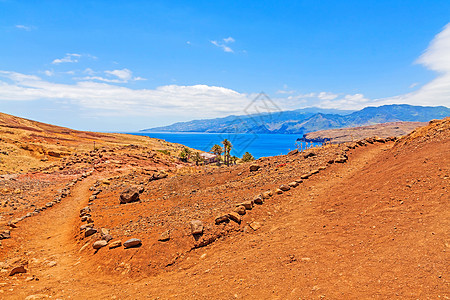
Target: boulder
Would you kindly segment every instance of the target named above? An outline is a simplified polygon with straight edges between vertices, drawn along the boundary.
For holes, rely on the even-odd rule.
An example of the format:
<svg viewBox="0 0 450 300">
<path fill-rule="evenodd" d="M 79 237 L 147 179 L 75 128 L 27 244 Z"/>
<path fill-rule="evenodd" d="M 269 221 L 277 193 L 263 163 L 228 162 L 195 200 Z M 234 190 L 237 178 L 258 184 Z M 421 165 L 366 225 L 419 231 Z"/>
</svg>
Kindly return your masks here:
<svg viewBox="0 0 450 300">
<path fill-rule="evenodd" d="M 281 194 L 284 192 L 280 189 L 278 187 L 275 191 L 276 194 Z"/>
<path fill-rule="evenodd" d="M 166 241 L 170 240 L 170 235 L 168 230 L 166 231 L 165 231 L 162 233 L 161 234 L 158 240 L 161 241 Z"/>
<path fill-rule="evenodd" d="M 295 181 L 288 183 L 288 186 L 294 188 L 298 186 L 298 183 Z"/>
<path fill-rule="evenodd" d="M 99 249 L 106 246 L 108 242 L 105 240 L 99 240 L 95 242 L 94 242 L 92 246 L 95 249 Z"/>
<path fill-rule="evenodd" d="M 271 191 L 267 191 L 263 193 L 262 196 L 263 199 L 267 199 L 271 197 L 273 194 L 273 192 Z"/>
<path fill-rule="evenodd" d="M 244 209 L 251 210 L 253 207 L 254 202 L 252 201 L 245 201 L 241 203 L 236 206 L 242 206 L 246 208 Z"/>
<path fill-rule="evenodd" d="M 219 224 L 221 223 L 228 222 L 229 220 L 228 215 L 220 215 L 216 217 L 215 220 L 215 224 Z M 245 212 L 245 208 L 243 208 L 244 210 Z"/>
<path fill-rule="evenodd" d="M 289 191 L 290 189 L 291 188 L 287 185 L 283 184 L 279 187 L 280 190 L 285 191 Z"/>
<path fill-rule="evenodd" d="M 307 179 L 312 175 L 310 174 L 303 174 L 305 175 L 301 175 L 301 179 Z"/>
<path fill-rule="evenodd" d="M 249 227 L 253 229 L 254 231 L 258 230 L 261 226 L 262 225 L 258 222 L 251 222 L 249 225 Z"/>
<path fill-rule="evenodd" d="M 130 239 L 123 243 L 124 248 L 138 247 L 138 246 L 142 245 L 142 241 L 141 240 L 136 238 L 131 238 L 133 239 Z"/>
<path fill-rule="evenodd" d="M 118 241 L 111 242 L 109 245 L 109 249 L 111 249 L 116 248 L 121 246 L 122 244 L 121 240 L 116 240 Z"/>
<path fill-rule="evenodd" d="M 297 179 L 299 180 L 295 180 L 298 184 L 303 183 L 303 180 L 301 179 Z"/>
<path fill-rule="evenodd" d="M 121 193 L 120 198 L 120 204 L 123 204 L 132 202 L 139 201 L 139 189 L 135 187 L 128 187 Z"/>
<path fill-rule="evenodd" d="M 10 237 L 10 230 L 4 230 L 0 232 L 0 240 L 5 239 L 9 239 Z"/>
<path fill-rule="evenodd" d="M 102 234 L 101 237 L 101 239 L 107 242 L 108 242 L 113 239 L 112 235 L 108 234 Z"/>
<path fill-rule="evenodd" d="M 240 215 L 244 215 L 246 214 L 246 210 L 245 207 L 240 205 L 241 206 L 237 206 L 234 210 L 236 212 Z M 227 214 L 227 218 L 228 220 L 228 216 Z"/>
<path fill-rule="evenodd" d="M 258 171 L 260 168 L 260 167 L 261 166 L 254 164 L 250 166 L 249 170 L 252 172 Z"/>
<path fill-rule="evenodd" d="M 264 201 L 262 195 L 259 195 L 253 199 L 253 202 L 256 204 L 260 205 L 264 203 Z"/>
<path fill-rule="evenodd" d="M 191 233 L 194 235 L 198 235 L 203 233 L 203 223 L 199 220 L 194 220 L 190 222 Z"/>
<path fill-rule="evenodd" d="M 90 227 L 91 228 L 87 228 L 85 231 L 85 237 L 88 237 L 96 233 L 97 231 L 97 229 Z"/>
<path fill-rule="evenodd" d="M 241 222 L 241 217 L 238 213 L 234 212 L 230 212 L 228 215 L 229 219 L 236 222 L 236 223 L 240 224 Z"/>
<path fill-rule="evenodd" d="M 9 275 L 10 276 L 12 276 L 19 273 L 26 273 L 27 271 L 23 265 L 17 267 L 15 267 L 12 269 Z"/>
</svg>

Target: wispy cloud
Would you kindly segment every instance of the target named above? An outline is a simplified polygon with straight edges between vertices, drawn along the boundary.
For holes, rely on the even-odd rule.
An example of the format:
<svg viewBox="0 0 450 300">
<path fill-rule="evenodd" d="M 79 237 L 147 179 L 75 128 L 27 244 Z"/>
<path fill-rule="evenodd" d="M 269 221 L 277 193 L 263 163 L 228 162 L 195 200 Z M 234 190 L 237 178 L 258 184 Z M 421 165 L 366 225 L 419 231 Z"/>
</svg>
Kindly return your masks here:
<svg viewBox="0 0 450 300">
<path fill-rule="evenodd" d="M 81 57 L 81 54 L 71 53 L 67 53 L 63 58 L 55 59 L 52 62 L 52 64 L 69 63 L 76 63 L 78 62 L 80 57 Z"/>
<path fill-rule="evenodd" d="M 212 44 L 218 47 L 223 49 L 224 53 L 225 52 L 233 53 L 234 52 L 232 48 L 227 45 L 227 44 L 235 42 L 234 38 L 230 37 L 222 39 L 222 41 L 217 41 L 215 40 L 211 41 Z"/>
<path fill-rule="evenodd" d="M 90 75 L 85 77 L 79 78 L 77 79 L 86 80 L 94 80 L 106 82 L 111 83 L 126 83 L 130 81 L 137 81 L 146 80 L 145 78 L 139 77 L 133 77 L 133 72 L 128 69 L 124 69 L 118 70 L 120 69 L 114 70 L 108 70 L 103 72 L 108 77 L 96 76 L 92 76 L 94 75 L 102 72 L 96 72 L 89 68 L 88 68 L 83 71 L 83 73 Z"/>
<path fill-rule="evenodd" d="M 22 30 L 29 31 L 31 31 L 35 29 L 35 27 L 33 26 L 29 26 L 18 24 L 19 25 L 15 25 L 15 28 Z"/>
</svg>

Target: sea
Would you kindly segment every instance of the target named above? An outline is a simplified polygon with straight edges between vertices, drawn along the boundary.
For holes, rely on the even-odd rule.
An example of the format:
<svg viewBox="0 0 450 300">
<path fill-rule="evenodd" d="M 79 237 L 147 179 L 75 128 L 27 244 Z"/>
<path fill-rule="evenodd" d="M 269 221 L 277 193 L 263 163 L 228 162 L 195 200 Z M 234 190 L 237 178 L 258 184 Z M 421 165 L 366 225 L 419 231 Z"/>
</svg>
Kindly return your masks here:
<svg viewBox="0 0 450 300">
<path fill-rule="evenodd" d="M 128 133 L 136 135 L 147 136 L 164 140 L 168 142 L 182 144 L 192 148 L 206 152 L 210 151 L 214 144 L 222 146 L 221 141 L 228 139 L 232 144 L 231 154 L 241 158 L 245 152 L 249 152 L 256 158 L 280 155 L 286 154 L 290 151 L 296 149 L 304 149 L 313 146 L 320 146 L 321 144 L 317 143 L 305 145 L 303 142 L 297 142 L 297 138 L 301 138 L 301 135 L 289 134 L 249 134 L 215 133 L 165 133 Z"/>
</svg>

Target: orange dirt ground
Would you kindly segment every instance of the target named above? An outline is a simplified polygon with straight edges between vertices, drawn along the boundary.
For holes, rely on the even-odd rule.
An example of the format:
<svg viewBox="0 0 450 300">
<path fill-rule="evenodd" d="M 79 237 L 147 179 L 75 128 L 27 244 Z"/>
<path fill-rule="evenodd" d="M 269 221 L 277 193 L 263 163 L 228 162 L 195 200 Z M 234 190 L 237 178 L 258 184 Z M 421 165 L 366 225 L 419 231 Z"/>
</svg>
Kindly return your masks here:
<svg viewBox="0 0 450 300">
<path fill-rule="evenodd" d="M 449 275 L 450 227 L 449 193 L 450 167 L 450 118 L 441 121 L 435 121 L 396 141 L 367 139 L 361 142 L 325 146 L 287 155 L 260 159 L 254 162 L 227 167 L 195 166 L 178 162 L 171 156 L 150 150 L 147 145 L 104 145 L 95 151 L 81 150 L 54 161 L 52 169 L 5 175 L 0 180 L 0 190 L 4 191 L 0 200 L 0 230 L 10 230 L 11 238 L 1 240 L 0 257 L 0 299 L 90 299 L 363 299 L 370 298 L 393 299 L 445 299 L 450 297 Z M 142 246 L 135 248 L 93 249 L 91 244 L 101 238 L 99 232 L 87 238 L 81 229 L 80 209 L 89 205 L 95 229 L 107 228 L 113 238 L 110 243 L 135 237 L 142 240 Z M 268 190 L 275 191 L 280 185 L 290 183 L 307 174 L 300 184 L 280 194 L 275 194 L 245 213 L 240 224 L 233 221 L 216 225 L 214 217 L 234 211 L 236 205 Z M 119 195 L 129 185 L 143 189 L 138 202 L 119 204 Z M 188 222 L 198 219 L 204 223 L 204 235 L 193 237 Z M 23 265 L 27 272 L 9 276 L 12 268 Z M 169 241 L 159 241 L 160 234 L 169 230 Z M 260 165 L 259 171 L 250 171 L 250 165 Z"/>
</svg>

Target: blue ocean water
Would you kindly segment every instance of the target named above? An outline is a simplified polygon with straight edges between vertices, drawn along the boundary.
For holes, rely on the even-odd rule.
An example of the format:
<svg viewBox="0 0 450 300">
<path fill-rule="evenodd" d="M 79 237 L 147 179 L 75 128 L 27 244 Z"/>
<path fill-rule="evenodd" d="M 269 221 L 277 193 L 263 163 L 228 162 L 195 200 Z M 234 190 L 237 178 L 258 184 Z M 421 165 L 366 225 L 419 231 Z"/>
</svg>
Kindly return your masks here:
<svg viewBox="0 0 450 300">
<path fill-rule="evenodd" d="M 297 143 L 300 148 L 300 142 L 296 142 L 297 138 L 301 137 L 300 135 L 290 134 L 238 134 L 216 133 L 129 133 L 132 134 L 146 136 L 165 140 L 169 142 L 182 144 L 187 146 L 193 148 L 207 152 L 211 149 L 214 144 L 218 144 L 222 146 L 221 142 L 226 138 L 231 142 L 233 146 L 231 154 L 240 157 L 247 151 L 251 153 L 256 158 L 286 154 L 292 150 L 297 149 Z M 305 147 L 304 142 L 302 147 Z"/>
</svg>

